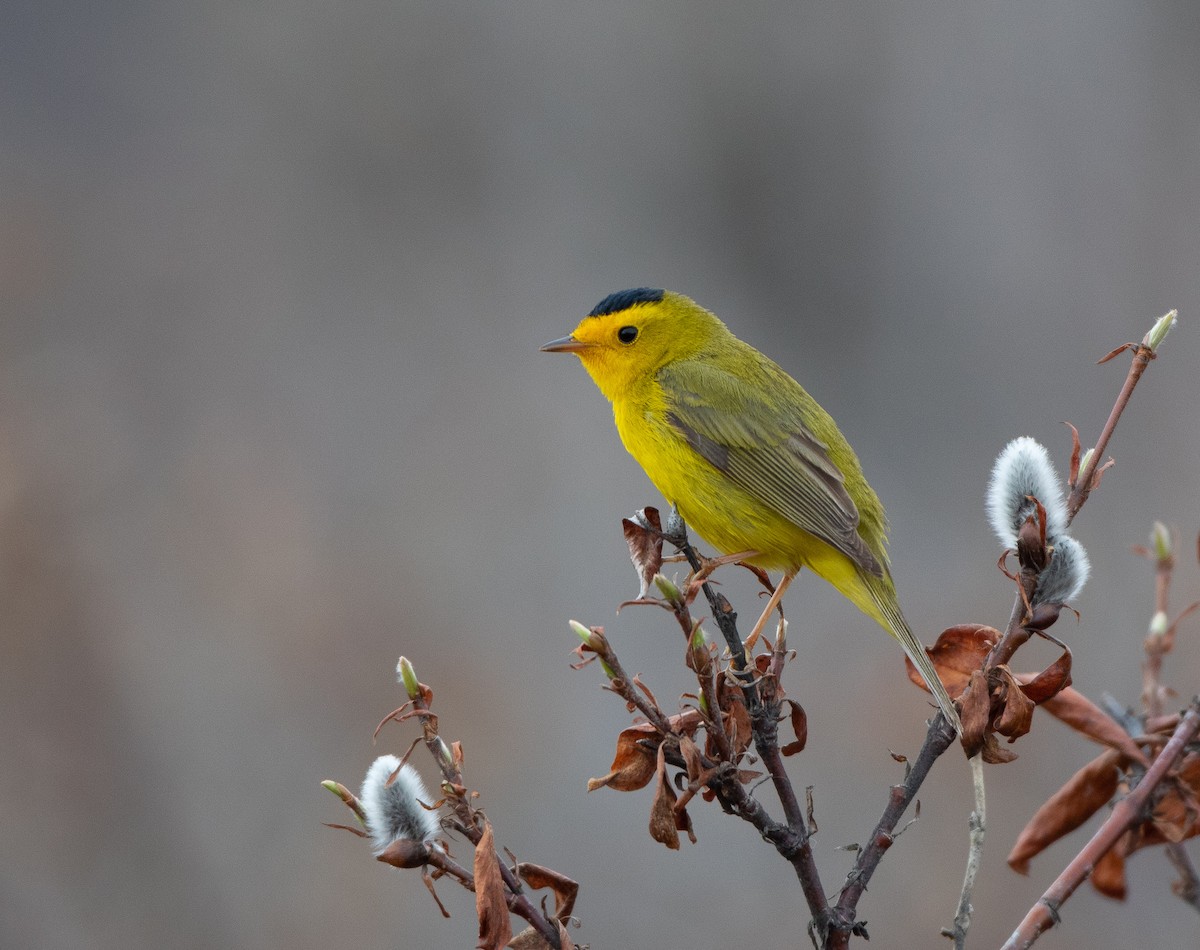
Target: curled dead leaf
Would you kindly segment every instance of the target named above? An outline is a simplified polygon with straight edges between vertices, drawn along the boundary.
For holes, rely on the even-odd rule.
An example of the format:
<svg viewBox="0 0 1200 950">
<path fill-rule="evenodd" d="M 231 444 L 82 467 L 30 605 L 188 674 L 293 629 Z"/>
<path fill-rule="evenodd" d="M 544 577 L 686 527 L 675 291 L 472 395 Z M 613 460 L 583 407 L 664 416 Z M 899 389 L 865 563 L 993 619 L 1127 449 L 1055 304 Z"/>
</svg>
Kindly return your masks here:
<svg viewBox="0 0 1200 950">
<path fill-rule="evenodd" d="M 1077 828 L 1108 803 L 1116 792 L 1120 779 L 1124 756 L 1113 750 L 1107 750 L 1081 768 L 1042 805 L 1025 826 L 1007 859 L 1010 866 L 1019 873 L 1028 874 L 1030 860 L 1055 841 Z"/>
<path fill-rule="evenodd" d="M 657 778 L 656 789 L 650 812 L 649 831 L 652 838 L 673 850 L 679 850 L 680 844 L 675 815 L 676 795 L 667 774 L 664 751 L 660 745 L 658 752 L 656 772 Z"/>
<path fill-rule="evenodd" d="M 1035 704 L 1042 704 L 1060 692 L 1071 684 L 1072 655 L 1069 649 L 1064 648 L 1064 651 L 1054 663 L 1035 676 L 1018 675 L 1017 680 L 1026 696 Z"/>
<path fill-rule="evenodd" d="M 658 510 L 652 506 L 638 510 L 633 519 L 622 519 L 622 527 L 632 561 L 639 578 L 639 599 L 645 598 L 651 589 L 654 576 L 661 570 L 663 541 L 661 531 L 661 522 Z"/>
<path fill-rule="evenodd" d="M 512 937 L 511 923 L 491 825 L 485 819 L 482 836 L 475 849 L 473 870 L 475 886 L 477 915 L 479 923 L 479 938 L 477 946 L 480 950 L 503 950 Z"/>
<path fill-rule="evenodd" d="M 934 646 L 926 650 L 939 676 L 952 698 L 958 698 L 966 687 L 973 673 L 980 669 L 990 650 L 1001 639 L 1002 633 L 993 627 L 977 624 L 961 624 L 946 629 L 939 636 Z M 928 690 L 922 676 L 906 657 L 906 666 L 909 677 L 916 685 Z"/>
<path fill-rule="evenodd" d="M 1098 860 L 1089 879 L 1094 889 L 1101 894 L 1115 900 L 1124 900 L 1127 893 L 1125 870 L 1125 855 L 1123 851 L 1124 837 Z"/>
<path fill-rule="evenodd" d="M 579 888 L 578 882 L 556 871 L 539 865 L 521 862 L 516 868 L 518 875 L 534 890 L 549 890 L 553 893 L 555 900 L 554 918 L 560 921 L 565 920 L 572 915 Z"/>
<path fill-rule="evenodd" d="M 802 752 L 806 745 L 808 731 L 807 714 L 800 704 L 789 699 L 784 701 L 792 708 L 790 718 L 795 740 L 784 745 L 780 750 L 783 756 L 788 756 Z"/>
<path fill-rule="evenodd" d="M 589 779 L 587 786 L 589 792 L 605 786 L 621 791 L 635 791 L 646 786 L 654 775 L 654 752 L 643 745 L 644 741 L 659 742 L 660 738 L 658 731 L 647 722 L 625 728 L 618 735 L 616 753 L 608 774 L 600 778 Z"/>
<path fill-rule="evenodd" d="M 989 681 L 993 686 L 994 705 L 999 705 L 999 711 L 993 711 L 993 727 L 995 731 L 1007 737 L 1010 742 L 1028 733 L 1030 729 L 1035 704 L 1024 692 L 1006 665 L 993 668 L 990 672 Z"/>
<path fill-rule="evenodd" d="M 980 753 L 989 735 L 988 728 L 991 717 L 991 697 L 985 676 L 981 670 L 977 669 L 969 675 L 969 689 L 964 693 L 960 717 L 962 728 L 961 742 L 968 758 Z"/>
<path fill-rule="evenodd" d="M 589 779 L 587 786 L 589 792 L 606 786 L 619 791 L 635 791 L 646 786 L 654 775 L 656 750 L 661 740 L 658 730 L 650 723 L 638 723 L 623 730 L 618 735 L 616 753 L 608 774 L 602 777 Z M 703 717 L 697 709 L 689 709 L 668 719 L 668 723 L 672 732 L 680 736 L 693 736 L 703 723 Z"/>
</svg>

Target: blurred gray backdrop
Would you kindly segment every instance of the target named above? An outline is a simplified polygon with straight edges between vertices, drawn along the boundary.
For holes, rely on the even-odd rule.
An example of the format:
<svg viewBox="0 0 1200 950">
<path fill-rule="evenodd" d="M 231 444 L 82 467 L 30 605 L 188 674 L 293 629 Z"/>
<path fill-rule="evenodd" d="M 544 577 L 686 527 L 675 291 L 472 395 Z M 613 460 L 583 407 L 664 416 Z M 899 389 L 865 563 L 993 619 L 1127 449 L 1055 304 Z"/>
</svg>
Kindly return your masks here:
<svg viewBox="0 0 1200 950">
<path fill-rule="evenodd" d="M 989 465 L 1008 438 L 1036 436 L 1066 465 L 1070 420 L 1094 441 L 1126 370 L 1094 361 L 1177 306 L 1183 321 L 1140 388 L 1111 448 L 1118 462 L 1076 525 L 1096 575 L 1056 632 L 1076 646 L 1076 685 L 1137 703 L 1141 642 L 1152 605 L 1151 570 L 1129 551 L 1159 518 L 1178 525 L 1190 553 L 1200 522 L 1200 420 L 1195 399 L 1200 291 L 1200 8 L 1194 2 L 904 3 L 465 2 L 47 3 L 13 5 L 0 32 L 0 713 L 0 944 L 6 947 L 469 947 L 476 933 L 469 895 L 442 884 L 452 920 L 442 920 L 416 877 L 376 865 L 362 842 L 320 824 L 349 817 L 318 781 L 357 783 L 374 755 L 407 748 L 416 728 L 390 726 L 372 746 L 373 725 L 403 699 L 392 672 L 402 652 L 434 690 L 444 736 L 464 742 L 469 779 L 505 847 L 581 881 L 579 938 L 595 947 L 801 947 L 806 916 L 791 873 L 748 829 L 709 806 L 693 809 L 700 843 L 669 854 L 645 834 L 650 794 L 585 793 L 585 779 L 605 772 L 626 714 L 592 669 L 571 672 L 569 618 L 602 625 L 665 702 L 687 689 L 678 633 L 665 613 L 614 608 L 637 591 L 618 520 L 658 497 L 619 444 L 607 405 L 574 359 L 537 353 L 609 292 L 643 283 L 687 291 L 799 378 L 839 420 L 893 518 L 892 551 L 902 602 L 926 641 L 954 621 L 1005 622 L 1012 597 L 981 507 Z M 786 686 L 810 711 L 811 747 L 791 763 L 798 786 L 813 784 L 824 882 L 835 889 L 901 772 L 887 752 L 916 753 L 928 705 L 903 677 L 899 649 L 821 582 L 803 579 L 788 596 L 798 657 Z M 922 818 L 891 849 L 860 908 L 878 947 L 940 946 L 961 882 L 970 783 L 962 760 L 948 755 L 922 793 Z M 1035 806 L 1094 751 L 1042 716 L 1012 766 L 990 770 L 990 831 L 972 944 L 995 947 L 1085 839 L 1059 844 L 1018 878 L 1003 859 Z M 1047 947 L 1178 947 L 1195 943 L 1196 914 L 1171 895 L 1167 861 L 1149 852 L 1133 858 L 1131 896 L 1123 907 L 1081 890 Z M 1166 673 L 1185 699 L 1200 686 L 1200 630 L 1191 623 Z M 1176 606 L 1200 595 L 1197 564 L 1189 554 L 1178 572 Z M 726 589 L 746 614 L 755 609 L 753 587 L 731 575 Z"/>
</svg>

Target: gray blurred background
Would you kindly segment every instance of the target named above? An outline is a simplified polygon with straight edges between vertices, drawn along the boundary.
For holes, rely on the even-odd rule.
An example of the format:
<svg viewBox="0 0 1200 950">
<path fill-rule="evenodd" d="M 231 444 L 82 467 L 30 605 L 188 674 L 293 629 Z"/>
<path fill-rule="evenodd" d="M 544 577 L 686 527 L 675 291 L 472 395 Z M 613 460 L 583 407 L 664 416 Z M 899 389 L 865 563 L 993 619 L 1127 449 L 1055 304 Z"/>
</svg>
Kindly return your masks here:
<svg viewBox="0 0 1200 950">
<path fill-rule="evenodd" d="M 1111 447 L 1118 463 L 1076 524 L 1096 575 L 1056 632 L 1076 646 L 1076 685 L 1137 703 L 1141 642 L 1153 603 L 1150 568 L 1129 552 L 1158 518 L 1177 524 L 1191 553 L 1200 523 L 1200 422 L 1195 395 L 1200 287 L 1200 8 L 1194 3 L 738 3 L 628 2 L 46 3 L 9 7 L 0 39 L 0 572 L 1 584 L 0 945 L 7 947 L 469 947 L 476 933 L 469 895 L 442 884 L 453 918 L 443 922 L 417 878 L 375 864 L 363 842 L 320 825 L 350 817 L 317 783 L 333 777 L 355 787 L 373 756 L 408 747 L 415 726 L 371 730 L 402 698 L 392 670 L 402 652 L 434 690 L 444 736 L 464 742 L 469 778 L 505 847 L 581 881 L 579 939 L 596 947 L 803 947 L 806 916 L 791 873 L 749 830 L 711 806 L 693 809 L 700 843 L 670 854 L 645 834 L 650 794 L 585 793 L 585 779 L 606 772 L 625 713 L 594 668 L 572 673 L 567 618 L 605 625 L 624 658 L 669 705 L 686 688 L 678 632 L 660 611 L 614 608 L 637 591 L 618 520 L 658 497 L 619 444 L 608 407 L 575 359 L 537 353 L 609 292 L 642 283 L 687 291 L 799 378 L 839 420 L 891 514 L 894 571 L 909 618 L 926 641 L 954 621 L 1005 622 L 1012 599 L 981 505 L 990 463 L 1008 438 L 1031 434 L 1067 463 L 1070 419 L 1093 442 L 1129 365 L 1093 362 L 1176 306 L 1183 321 L 1137 393 Z M 818 860 L 833 891 L 901 772 L 887 752 L 916 753 L 928 707 L 903 676 L 899 648 L 821 582 L 806 579 L 788 594 L 798 658 L 785 685 L 810 711 L 810 749 L 791 763 L 798 786 L 815 786 Z M 922 816 L 888 855 L 860 908 L 878 947 L 940 946 L 961 882 L 970 783 L 962 759 L 946 757 L 922 794 Z M 1082 831 L 1015 876 L 1002 860 L 1032 809 L 1095 750 L 1041 716 L 1015 764 L 990 771 L 990 831 L 972 945 L 996 946 L 1085 839 Z M 1168 892 L 1172 873 L 1159 853 L 1133 858 L 1130 900 L 1123 907 L 1081 890 L 1047 947 L 1194 946 L 1196 915 Z M 1166 675 L 1185 698 L 1200 687 L 1200 631 L 1191 623 Z M 1200 595 L 1197 567 L 1189 553 L 1176 579 L 1176 607 Z M 755 610 L 753 587 L 730 575 L 725 589 L 747 615 Z M 1019 668 L 1054 655 L 1032 646 Z"/>
</svg>

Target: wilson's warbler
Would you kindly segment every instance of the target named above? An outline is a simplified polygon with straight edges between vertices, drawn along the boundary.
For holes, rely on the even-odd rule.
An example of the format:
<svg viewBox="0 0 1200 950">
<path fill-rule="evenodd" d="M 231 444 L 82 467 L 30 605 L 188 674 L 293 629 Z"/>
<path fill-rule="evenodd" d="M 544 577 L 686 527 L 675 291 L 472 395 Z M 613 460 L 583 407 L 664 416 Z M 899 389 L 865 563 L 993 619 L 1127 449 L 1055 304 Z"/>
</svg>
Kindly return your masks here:
<svg viewBox="0 0 1200 950">
<path fill-rule="evenodd" d="M 625 447 L 687 523 L 723 553 L 747 552 L 746 562 L 785 573 L 755 630 L 759 630 L 797 572 L 805 566 L 826 580 L 899 641 L 933 693 L 949 723 L 960 729 L 957 712 L 922 646 L 903 618 L 887 563 L 885 510 L 864 477 L 857 457 L 830 416 L 777 364 L 733 335 L 717 317 L 680 293 L 639 287 L 608 296 L 584 318 L 570 336 L 545 344 L 542 351 L 575 353 L 614 408 L 615 422 Z"/>
</svg>

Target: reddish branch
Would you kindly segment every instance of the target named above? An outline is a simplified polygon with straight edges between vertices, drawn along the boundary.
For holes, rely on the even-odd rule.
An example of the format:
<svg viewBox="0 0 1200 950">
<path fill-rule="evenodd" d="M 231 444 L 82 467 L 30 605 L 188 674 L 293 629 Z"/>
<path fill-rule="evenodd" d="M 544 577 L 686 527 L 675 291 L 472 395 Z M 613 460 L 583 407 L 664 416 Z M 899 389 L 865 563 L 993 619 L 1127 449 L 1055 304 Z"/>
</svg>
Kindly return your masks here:
<svg viewBox="0 0 1200 950">
<path fill-rule="evenodd" d="M 1171 737 L 1137 786 L 1115 805 L 1108 819 L 1030 910 L 1001 950 L 1024 950 L 1031 947 L 1040 935 L 1054 926 L 1059 920 L 1059 909 L 1091 873 L 1099 859 L 1110 850 L 1131 827 L 1146 820 L 1152 795 L 1182 756 L 1187 746 L 1200 731 L 1200 699 L 1194 699 Z"/>
<path fill-rule="evenodd" d="M 483 818 L 468 802 L 459 757 L 446 755 L 446 746 L 438 733 L 438 719 L 428 705 L 426 688 L 422 686 L 422 691 L 410 696 L 412 711 L 397 718 L 414 716 L 420 720 L 426 745 L 442 773 L 445 784 L 444 789 L 449 789 L 446 800 L 457 820 L 457 828 L 477 849 L 484 837 L 485 831 Z M 520 880 L 499 855 L 493 852 L 505 890 L 505 901 L 510 911 L 522 918 L 555 950 L 561 947 L 558 925 L 550 920 L 529 899 Z M 464 868 L 449 865 L 440 867 L 444 871 L 451 874 L 467 887 L 474 889 L 474 876 Z"/>
</svg>

